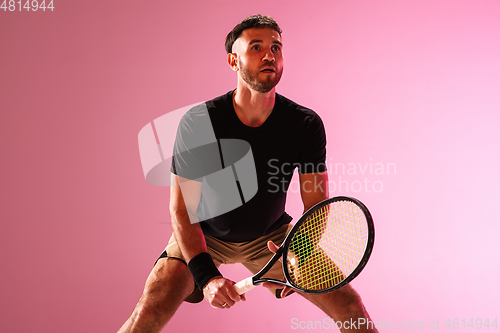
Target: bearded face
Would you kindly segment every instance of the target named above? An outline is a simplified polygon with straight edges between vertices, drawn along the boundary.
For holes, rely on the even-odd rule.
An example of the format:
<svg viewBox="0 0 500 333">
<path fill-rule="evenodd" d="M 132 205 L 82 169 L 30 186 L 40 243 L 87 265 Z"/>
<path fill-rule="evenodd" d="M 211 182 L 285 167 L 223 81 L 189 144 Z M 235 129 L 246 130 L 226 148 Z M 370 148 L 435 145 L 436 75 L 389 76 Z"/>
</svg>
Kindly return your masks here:
<svg viewBox="0 0 500 333">
<path fill-rule="evenodd" d="M 241 77 L 252 89 L 262 93 L 266 93 L 273 89 L 279 82 L 282 76 L 283 68 L 278 69 L 274 63 L 265 64 L 258 68 L 252 69 L 244 63 L 240 61 L 239 66 L 240 70 L 239 72 Z"/>
<path fill-rule="evenodd" d="M 277 85 L 281 78 L 283 71 L 283 60 L 281 39 L 279 35 L 275 30 L 268 28 L 253 28 L 244 30 L 233 46 L 233 53 L 229 56 L 231 68 L 238 72 L 239 77 L 249 88 L 262 93 L 266 93 L 270 91 Z"/>
</svg>

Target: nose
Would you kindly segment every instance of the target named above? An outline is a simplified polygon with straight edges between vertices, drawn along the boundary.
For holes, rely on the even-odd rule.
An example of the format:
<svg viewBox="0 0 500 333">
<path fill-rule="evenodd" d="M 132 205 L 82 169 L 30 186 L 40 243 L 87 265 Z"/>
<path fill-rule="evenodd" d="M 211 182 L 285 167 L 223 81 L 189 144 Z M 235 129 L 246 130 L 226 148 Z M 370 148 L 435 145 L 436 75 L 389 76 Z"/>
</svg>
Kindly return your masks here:
<svg viewBox="0 0 500 333">
<path fill-rule="evenodd" d="M 273 52 L 272 51 L 270 47 L 266 52 L 263 59 L 265 61 L 275 61 L 275 57 Z"/>
</svg>

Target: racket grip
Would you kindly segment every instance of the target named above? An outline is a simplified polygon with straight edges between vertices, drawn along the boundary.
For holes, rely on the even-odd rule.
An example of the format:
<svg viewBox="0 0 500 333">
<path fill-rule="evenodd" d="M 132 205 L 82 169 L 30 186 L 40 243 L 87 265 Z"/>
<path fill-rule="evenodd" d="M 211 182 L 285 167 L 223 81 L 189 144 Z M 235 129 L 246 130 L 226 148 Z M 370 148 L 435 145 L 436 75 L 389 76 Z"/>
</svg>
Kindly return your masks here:
<svg viewBox="0 0 500 333">
<path fill-rule="evenodd" d="M 247 279 L 242 280 L 234 285 L 235 289 L 239 295 L 240 295 L 249 291 L 255 287 L 255 286 L 252 281 L 252 277 L 245 278 Z"/>
</svg>

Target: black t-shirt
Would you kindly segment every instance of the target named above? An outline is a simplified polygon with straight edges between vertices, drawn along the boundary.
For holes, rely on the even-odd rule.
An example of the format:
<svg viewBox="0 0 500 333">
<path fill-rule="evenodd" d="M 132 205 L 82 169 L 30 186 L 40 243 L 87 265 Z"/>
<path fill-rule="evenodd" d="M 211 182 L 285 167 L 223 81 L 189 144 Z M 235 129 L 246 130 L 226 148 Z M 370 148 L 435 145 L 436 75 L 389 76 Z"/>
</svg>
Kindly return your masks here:
<svg viewBox="0 0 500 333">
<path fill-rule="evenodd" d="M 250 241 L 273 232 L 283 225 L 289 223 L 292 219 L 285 211 L 286 195 L 295 167 L 300 174 L 326 171 L 326 137 L 323 124 L 319 116 L 313 111 L 299 105 L 276 93 L 275 105 L 268 119 L 259 127 L 249 127 L 242 123 L 236 115 L 232 102 L 233 90 L 188 111 L 181 120 L 175 141 L 172 168 L 172 172 L 182 177 L 201 181 L 203 176 L 221 169 L 221 164 L 214 163 L 208 156 L 219 156 L 219 152 L 221 139 L 239 139 L 249 143 L 254 160 L 257 179 L 256 195 L 240 206 L 224 214 L 203 220 L 200 224 L 204 233 L 225 241 L 236 242 Z M 206 216 L 202 212 L 218 204 L 212 200 L 206 200 L 202 195 L 198 209 L 200 216 Z M 212 125 L 213 133 L 201 130 L 208 124 Z"/>
</svg>

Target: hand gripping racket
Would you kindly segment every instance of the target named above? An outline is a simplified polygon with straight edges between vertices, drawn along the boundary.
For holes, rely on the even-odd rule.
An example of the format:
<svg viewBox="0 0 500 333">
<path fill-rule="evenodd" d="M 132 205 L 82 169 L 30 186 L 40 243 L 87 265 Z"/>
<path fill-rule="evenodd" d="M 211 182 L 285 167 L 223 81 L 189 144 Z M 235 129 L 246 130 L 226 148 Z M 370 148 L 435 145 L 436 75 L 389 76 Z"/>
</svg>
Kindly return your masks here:
<svg viewBox="0 0 500 333">
<path fill-rule="evenodd" d="M 374 242 L 374 228 L 372 218 L 367 208 L 359 200 L 348 197 L 336 197 L 322 201 L 311 208 L 299 219 L 285 239 L 283 243 L 275 254 L 262 270 L 252 277 L 243 280 L 235 284 L 235 288 L 238 294 L 242 294 L 264 282 L 271 282 L 291 287 L 297 290 L 308 293 L 327 293 L 343 287 L 351 281 L 362 271 L 370 256 Z M 281 256 L 286 282 L 263 277 Z"/>
</svg>

